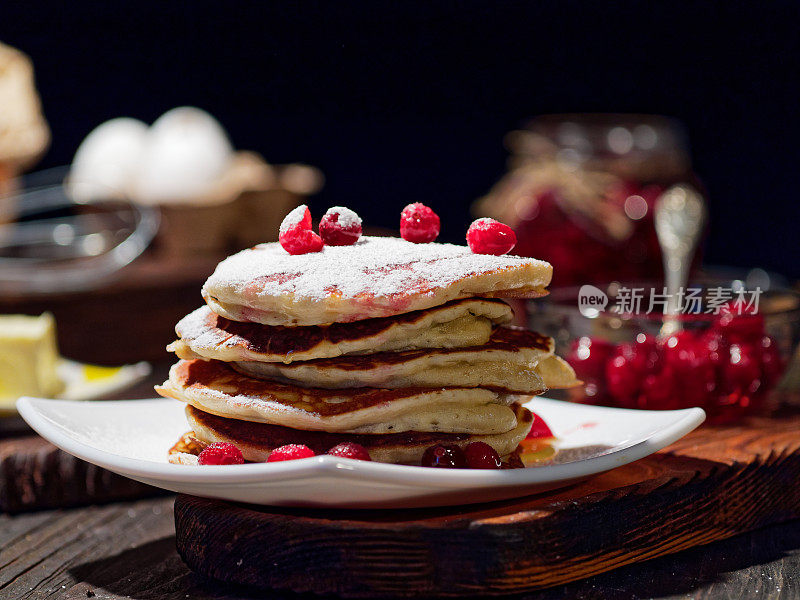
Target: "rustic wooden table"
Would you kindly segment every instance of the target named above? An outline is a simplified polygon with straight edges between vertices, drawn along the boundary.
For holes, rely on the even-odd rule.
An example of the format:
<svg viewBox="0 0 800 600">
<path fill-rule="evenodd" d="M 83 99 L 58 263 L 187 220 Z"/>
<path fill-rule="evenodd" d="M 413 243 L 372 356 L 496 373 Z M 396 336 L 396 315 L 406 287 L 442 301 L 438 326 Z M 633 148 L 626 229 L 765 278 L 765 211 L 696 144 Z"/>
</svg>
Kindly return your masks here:
<svg viewBox="0 0 800 600">
<path fill-rule="evenodd" d="M 293 594 L 253 592 L 209 581 L 192 573 L 183 563 L 176 552 L 172 496 L 80 508 L 51 510 L 0 516 L 0 600 L 17 600 L 47 598 L 181 600 L 186 599 L 291 598 Z M 533 600 L 631 598 L 800 598 L 800 521 L 793 521 L 673 555 L 626 567 L 581 581 L 524 596 Z M 126 392 L 127 397 L 152 396 L 152 380 Z M 163 378 L 167 363 L 157 366 L 153 379 Z"/>
<path fill-rule="evenodd" d="M 271 598 L 291 598 L 287 593 L 254 593 L 209 581 L 193 574 L 182 562 L 175 550 L 172 496 L 83 508 L 54 510 L 0 517 L 0 598 L 11 600 L 55 598 L 75 600 L 87 598 L 161 600 Z M 568 585 L 525 596 L 530 599 L 685 598 L 800 598 L 800 520 L 666 557 L 624 568 Z"/>
</svg>

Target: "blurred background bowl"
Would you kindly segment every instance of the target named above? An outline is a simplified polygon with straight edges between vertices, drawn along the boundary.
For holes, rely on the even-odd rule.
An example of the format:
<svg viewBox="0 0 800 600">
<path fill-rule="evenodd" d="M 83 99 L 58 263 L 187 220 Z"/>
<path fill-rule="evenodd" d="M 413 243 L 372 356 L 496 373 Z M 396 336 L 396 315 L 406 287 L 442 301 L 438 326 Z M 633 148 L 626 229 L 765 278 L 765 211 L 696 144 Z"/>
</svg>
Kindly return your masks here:
<svg viewBox="0 0 800 600">
<path fill-rule="evenodd" d="M 568 360 L 585 385 L 568 393 L 571 400 L 603 405 L 653 409 L 669 409 L 700 405 L 707 411 L 711 421 L 726 421 L 796 402 L 799 387 L 800 293 L 784 286 L 781 278 L 757 269 L 734 277 L 722 271 L 692 279 L 687 289 L 696 289 L 699 301 L 692 314 L 677 315 L 682 330 L 672 335 L 661 335 L 662 327 L 671 319 L 663 314 L 663 305 L 657 302 L 649 313 L 651 294 L 663 293 L 663 284 L 650 282 L 613 282 L 599 287 L 609 298 L 604 310 L 580 309 L 579 304 L 580 287 L 554 288 L 548 298 L 527 304 L 529 326 L 555 338 L 557 352 Z M 613 310 L 628 290 L 642 290 L 643 300 L 639 311 L 622 313 Z M 718 288 L 731 293 L 729 301 L 715 309 Z M 747 304 L 756 288 L 761 289 L 755 314 Z M 745 302 L 737 302 L 740 289 Z"/>
<path fill-rule="evenodd" d="M 97 195 L 90 201 L 78 201 L 70 188 L 62 183 L 64 169 L 54 169 L 33 178 L 35 185 L 25 184 L 16 186 L 16 191 L 0 196 L 0 296 L 21 296 L 91 290 L 109 281 L 147 249 L 159 229 L 159 212 L 155 209 L 134 203 L 109 190 L 108 195 Z"/>
</svg>

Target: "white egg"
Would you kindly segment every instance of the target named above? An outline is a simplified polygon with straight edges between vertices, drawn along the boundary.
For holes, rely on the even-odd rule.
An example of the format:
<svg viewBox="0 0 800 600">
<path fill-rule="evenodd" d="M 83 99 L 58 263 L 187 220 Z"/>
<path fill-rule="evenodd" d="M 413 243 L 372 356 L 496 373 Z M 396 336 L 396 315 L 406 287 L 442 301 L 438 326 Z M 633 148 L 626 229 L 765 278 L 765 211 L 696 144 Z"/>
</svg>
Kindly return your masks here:
<svg viewBox="0 0 800 600">
<path fill-rule="evenodd" d="M 223 128 L 211 115 L 197 108 L 189 107 L 181 107 L 170 110 L 160 117 L 151 127 L 137 177 L 137 200 L 151 203 L 178 202 L 200 197 L 209 192 L 229 168 L 233 155 L 233 149 Z"/>
<path fill-rule="evenodd" d="M 76 200 L 85 201 L 127 194 L 137 173 L 148 134 L 148 126 L 139 120 L 128 118 L 115 118 L 104 123 L 94 129 L 81 143 L 74 157 L 70 171 L 69 180 L 72 193 Z"/>
</svg>

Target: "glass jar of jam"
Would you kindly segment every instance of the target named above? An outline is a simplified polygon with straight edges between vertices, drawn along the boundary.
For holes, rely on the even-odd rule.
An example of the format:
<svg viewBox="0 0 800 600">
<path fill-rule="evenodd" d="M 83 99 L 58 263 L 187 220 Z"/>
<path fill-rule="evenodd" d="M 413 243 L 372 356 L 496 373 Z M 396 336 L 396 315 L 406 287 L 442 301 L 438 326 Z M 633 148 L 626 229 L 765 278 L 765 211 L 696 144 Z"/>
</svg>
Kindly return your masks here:
<svg viewBox="0 0 800 600">
<path fill-rule="evenodd" d="M 511 153 L 508 172 L 473 209 L 476 214 L 495 218 L 514 227 L 518 241 L 514 253 L 543 259 L 555 265 L 553 286 L 579 285 L 625 279 L 659 279 L 663 273 L 661 254 L 653 223 L 653 207 L 663 191 L 674 183 L 687 182 L 698 188 L 697 179 L 692 172 L 681 127 L 674 121 L 663 117 L 635 115 L 554 115 L 534 118 L 525 129 L 508 134 L 506 144 Z"/>
</svg>

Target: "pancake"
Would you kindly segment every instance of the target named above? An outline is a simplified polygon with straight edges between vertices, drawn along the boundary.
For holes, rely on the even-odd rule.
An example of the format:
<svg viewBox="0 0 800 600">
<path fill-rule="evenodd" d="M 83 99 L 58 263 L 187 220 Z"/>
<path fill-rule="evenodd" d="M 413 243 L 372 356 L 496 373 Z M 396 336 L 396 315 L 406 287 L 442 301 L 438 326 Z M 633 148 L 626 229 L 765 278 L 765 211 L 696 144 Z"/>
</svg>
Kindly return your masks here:
<svg viewBox="0 0 800 600">
<path fill-rule="evenodd" d="M 234 255 L 222 261 L 203 286 L 203 297 L 214 312 L 230 320 L 284 326 L 312 326 L 390 316 L 439 306 L 453 300 L 469 297 L 536 297 L 544 295 L 552 275 L 551 264 L 539 260 L 514 256 L 497 256 L 472 253 L 468 247 L 436 243 L 416 244 L 397 238 L 364 237 L 352 246 L 325 246 L 321 252 L 290 256 L 278 243 L 262 244 Z"/>
<path fill-rule="evenodd" d="M 295 429 L 319 431 L 380 434 L 408 431 L 439 432 L 461 432 L 481 434 L 500 433 L 513 429 L 516 425 L 515 413 L 508 406 L 515 399 L 513 395 L 482 388 L 428 388 L 384 389 L 362 388 L 339 390 L 312 389 L 252 378 L 238 373 L 221 361 L 181 360 L 170 369 L 169 380 L 155 389 L 159 394 L 186 402 L 205 412 L 234 419 L 279 425 Z"/>
<path fill-rule="evenodd" d="M 202 358 L 229 361 L 291 362 L 334 357 L 343 355 L 431 348 L 457 348 L 480 345 L 488 342 L 494 325 L 509 322 L 513 317 L 513 310 L 501 300 L 471 298 L 451 302 L 441 306 L 391 317 L 377 318 L 345 324 L 337 323 L 326 326 L 294 327 L 270 326 L 228 320 L 215 314 L 206 306 L 199 308 L 179 321 L 175 329 L 180 339 L 167 347 L 183 359 Z"/>
<path fill-rule="evenodd" d="M 564 389 L 574 387 L 582 384 L 571 365 L 564 359 L 556 355 L 552 355 L 537 363 L 536 368 L 537 373 L 541 376 L 548 389 Z"/>
<path fill-rule="evenodd" d="M 239 421 L 209 414 L 190 406 L 186 408 L 187 419 L 195 437 L 204 443 L 227 442 L 235 444 L 241 451 L 246 461 L 265 462 L 273 448 L 292 443 L 305 444 L 318 454 L 322 454 L 341 442 L 355 442 L 365 447 L 374 461 L 392 463 L 419 464 L 425 449 L 436 444 L 455 444 L 463 447 L 472 442 L 481 441 L 491 445 L 501 457 L 510 454 L 529 433 L 533 420 L 533 413 L 516 403 L 512 408 L 515 415 L 516 426 L 510 431 L 493 435 L 478 435 L 463 433 L 435 433 L 414 431 L 381 435 L 361 435 L 304 431 L 268 424 Z"/>
<path fill-rule="evenodd" d="M 493 331 L 488 342 L 484 345 L 462 348 L 414 350 L 402 352 L 387 352 L 290 363 L 236 362 L 235 368 L 246 375 L 309 387 L 331 389 L 368 387 L 377 388 L 433 387 L 481 387 L 497 389 L 512 393 L 537 395 L 546 390 L 545 382 L 536 370 L 536 364 L 553 353 L 554 342 L 551 338 L 516 327 L 499 327 Z"/>
</svg>

